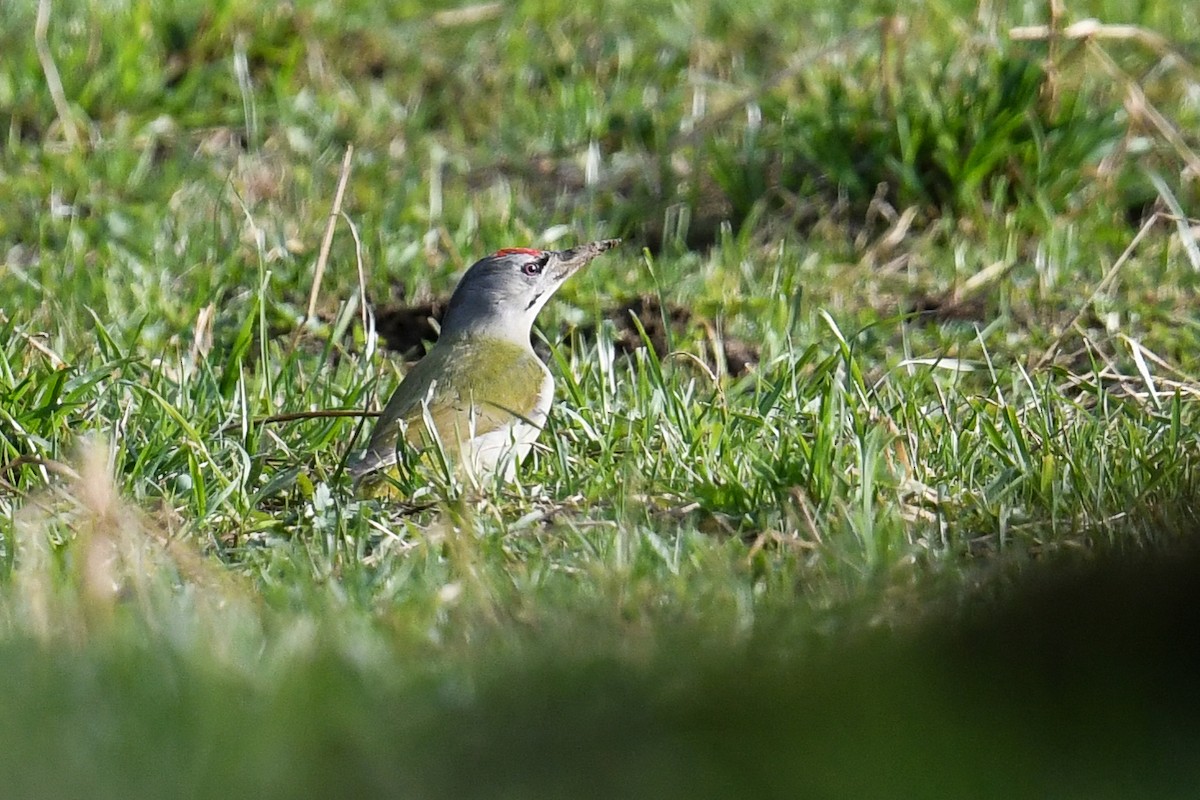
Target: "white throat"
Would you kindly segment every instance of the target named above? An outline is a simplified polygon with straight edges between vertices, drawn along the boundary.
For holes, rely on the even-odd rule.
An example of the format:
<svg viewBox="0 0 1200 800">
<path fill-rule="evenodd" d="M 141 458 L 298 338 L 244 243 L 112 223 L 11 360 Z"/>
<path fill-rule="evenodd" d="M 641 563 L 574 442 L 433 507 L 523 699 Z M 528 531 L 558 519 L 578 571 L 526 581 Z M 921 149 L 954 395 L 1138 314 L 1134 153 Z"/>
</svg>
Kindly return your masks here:
<svg viewBox="0 0 1200 800">
<path fill-rule="evenodd" d="M 548 301 L 554 290 L 550 290 L 523 303 L 519 298 L 507 298 L 494 296 L 484 297 L 474 294 L 455 299 L 443 319 L 439 338 L 451 339 L 466 336 L 502 340 L 528 347 L 533 324 L 538 314 Z"/>
</svg>

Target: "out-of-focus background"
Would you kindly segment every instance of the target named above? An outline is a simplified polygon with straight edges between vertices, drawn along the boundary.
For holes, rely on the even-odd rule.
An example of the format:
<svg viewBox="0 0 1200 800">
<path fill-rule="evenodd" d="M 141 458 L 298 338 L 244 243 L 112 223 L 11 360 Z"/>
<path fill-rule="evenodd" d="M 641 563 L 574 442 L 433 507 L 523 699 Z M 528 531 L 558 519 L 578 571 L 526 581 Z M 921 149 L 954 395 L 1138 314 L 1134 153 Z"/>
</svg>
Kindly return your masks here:
<svg viewBox="0 0 1200 800">
<path fill-rule="evenodd" d="M 1200 427 L 1200 4 L 1171 2 L 974 2 L 830 4 L 803 0 L 482 4 L 28 0 L 0 5 L 0 667 L 0 794 L 15 797 L 1193 797 L 1200 782 L 1195 528 Z M 557 378 L 556 408 L 518 483 L 476 493 L 437 473 L 401 476 L 412 503 L 357 500 L 342 469 L 373 410 L 432 339 L 449 290 L 472 260 L 504 246 L 556 247 L 613 235 L 626 242 L 568 283 L 541 316 L 535 344 Z"/>
</svg>

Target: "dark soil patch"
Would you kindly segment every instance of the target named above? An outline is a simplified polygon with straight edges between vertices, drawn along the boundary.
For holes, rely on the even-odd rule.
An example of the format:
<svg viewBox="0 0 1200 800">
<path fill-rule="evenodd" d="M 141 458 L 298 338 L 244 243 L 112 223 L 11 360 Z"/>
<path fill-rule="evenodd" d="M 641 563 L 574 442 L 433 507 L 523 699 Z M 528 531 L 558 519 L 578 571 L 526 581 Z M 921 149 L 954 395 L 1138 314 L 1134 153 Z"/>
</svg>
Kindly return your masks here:
<svg viewBox="0 0 1200 800">
<path fill-rule="evenodd" d="M 405 360 L 414 360 L 420 358 L 425 352 L 425 343 L 437 341 L 438 329 L 449 298 L 445 298 L 418 304 L 389 307 L 378 311 L 376 317 L 376 327 L 387 348 L 401 354 Z"/>
<path fill-rule="evenodd" d="M 711 321 L 698 319 L 689 309 L 668 303 L 665 312 L 657 297 L 643 296 L 604 310 L 603 317 L 614 325 L 614 345 L 619 354 L 628 355 L 645 345 L 634 318 L 638 320 L 656 354 L 662 359 L 674 348 L 697 338 L 700 330 L 704 331 L 703 359 L 713 369 L 736 377 L 747 373 L 758 362 L 758 349 L 751 344 L 728 336 L 718 339 Z M 418 304 L 393 306 L 379 310 L 376 316 L 377 329 L 387 348 L 398 353 L 407 360 L 418 359 L 425 353 L 427 343 L 436 341 L 438 328 L 447 303 L 446 297 Z M 597 333 L 596 324 L 587 324 L 578 329 L 579 338 L 585 342 L 594 341 Z M 719 346 L 720 361 L 714 357 Z"/>
<path fill-rule="evenodd" d="M 967 322 L 984 322 L 987 315 L 987 308 L 983 297 L 978 296 L 965 298 L 959 297 L 953 292 L 924 294 L 911 298 L 904 310 L 905 314 L 912 316 L 912 321 L 919 323 Z"/>
<path fill-rule="evenodd" d="M 605 311 L 605 316 L 615 327 L 614 345 L 619 353 L 628 355 L 645 345 L 634 319 L 638 320 L 656 354 L 662 358 L 681 342 L 691 340 L 697 328 L 703 328 L 706 333 L 704 340 L 704 360 L 711 366 L 720 365 L 725 373 L 735 377 L 745 374 L 757 363 L 759 355 L 757 348 L 746 342 L 727 336 L 720 340 L 720 363 L 714 358 L 718 340 L 713 326 L 709 321 L 697 319 L 691 310 L 669 303 L 665 310 L 657 297 L 642 296 Z M 580 329 L 580 335 L 586 339 L 595 337 L 595 325 L 589 325 Z"/>
</svg>

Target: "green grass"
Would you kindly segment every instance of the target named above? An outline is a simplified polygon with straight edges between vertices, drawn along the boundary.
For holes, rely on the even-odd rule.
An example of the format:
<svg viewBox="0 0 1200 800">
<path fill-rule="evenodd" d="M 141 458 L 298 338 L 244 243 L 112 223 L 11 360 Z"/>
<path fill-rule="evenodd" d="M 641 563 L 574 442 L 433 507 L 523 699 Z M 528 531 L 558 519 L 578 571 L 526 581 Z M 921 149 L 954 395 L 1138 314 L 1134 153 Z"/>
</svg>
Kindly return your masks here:
<svg viewBox="0 0 1200 800">
<path fill-rule="evenodd" d="M 33 37 L 36 3 L 0 6 L 0 669 L 13 689 L 0 707 L 0 772 L 12 796 L 798 796 L 1187 796 L 1195 784 L 1193 666 L 1174 644 L 1190 635 L 1200 440 L 1196 139 L 1199 12 L 1187 3 L 1073 4 L 1067 24 L 1091 16 L 1167 37 L 1044 42 L 1011 39 L 1012 26 L 1044 24 L 1047 7 L 951 3 L 850 10 L 790 2 L 483 5 L 455 18 L 412 4 L 126 2 L 55 2 L 47 36 L 67 110 L 56 108 Z M 549 426 L 516 483 L 477 495 L 440 480 L 428 508 L 355 499 L 342 467 L 364 432 L 352 416 L 270 421 L 277 414 L 377 406 L 405 369 L 360 322 L 364 296 L 375 311 L 444 296 L 473 259 L 503 246 L 565 244 L 608 235 L 628 240 L 569 283 L 539 320 L 559 392 Z M 645 295 L 693 312 L 666 352 L 622 353 L 608 310 Z M 346 146 L 353 163 L 313 321 L 304 318 Z M 754 345 L 756 369 L 727 377 L 710 356 L 718 339 Z"/>
</svg>

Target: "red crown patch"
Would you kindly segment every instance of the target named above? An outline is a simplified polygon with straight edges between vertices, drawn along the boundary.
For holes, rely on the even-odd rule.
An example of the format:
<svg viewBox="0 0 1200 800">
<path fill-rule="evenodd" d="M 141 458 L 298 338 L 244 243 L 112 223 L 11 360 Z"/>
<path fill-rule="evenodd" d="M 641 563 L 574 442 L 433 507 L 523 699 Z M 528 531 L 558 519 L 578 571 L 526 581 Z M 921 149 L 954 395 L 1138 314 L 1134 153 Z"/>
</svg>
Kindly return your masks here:
<svg viewBox="0 0 1200 800">
<path fill-rule="evenodd" d="M 494 255 L 499 256 L 518 254 L 525 254 L 533 256 L 540 255 L 542 251 L 530 248 L 506 248 L 497 251 Z"/>
</svg>

